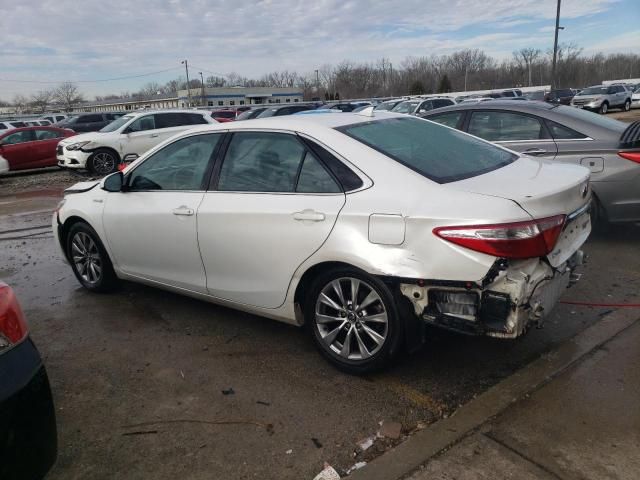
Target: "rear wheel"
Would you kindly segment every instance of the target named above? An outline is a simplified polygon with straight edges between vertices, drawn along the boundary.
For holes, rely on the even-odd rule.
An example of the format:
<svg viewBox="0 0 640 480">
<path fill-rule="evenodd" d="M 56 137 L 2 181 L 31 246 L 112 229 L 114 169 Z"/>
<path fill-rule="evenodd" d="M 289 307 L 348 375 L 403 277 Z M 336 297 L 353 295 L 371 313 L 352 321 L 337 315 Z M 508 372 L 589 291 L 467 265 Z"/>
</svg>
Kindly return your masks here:
<svg viewBox="0 0 640 480">
<path fill-rule="evenodd" d="M 623 111 L 627 112 L 628 111 L 631 109 L 631 101 L 627 99 L 624 104 L 623 109 Z"/>
<path fill-rule="evenodd" d="M 323 356 L 339 369 L 352 374 L 362 374 L 377 370 L 389 364 L 400 344 L 402 326 L 391 292 L 386 285 L 377 278 L 355 269 L 343 268 L 329 271 L 321 275 L 313 282 L 305 303 L 305 318 L 315 343 Z"/>
<path fill-rule="evenodd" d="M 82 221 L 71 226 L 66 239 L 66 245 L 67 257 L 78 280 L 87 290 L 98 292 L 104 292 L 112 290 L 117 284 L 118 280 L 108 255 L 96 232 L 87 224 Z"/>
<path fill-rule="evenodd" d="M 604 101 L 599 109 L 599 113 L 602 114 L 606 114 L 608 111 L 609 106 L 607 102 L 605 100 L 605 103 Z"/>
<path fill-rule="evenodd" d="M 93 155 L 87 160 L 87 169 L 93 174 L 103 176 L 107 175 L 116 171 L 119 161 L 115 153 L 107 149 L 100 149 L 95 151 Z"/>
</svg>

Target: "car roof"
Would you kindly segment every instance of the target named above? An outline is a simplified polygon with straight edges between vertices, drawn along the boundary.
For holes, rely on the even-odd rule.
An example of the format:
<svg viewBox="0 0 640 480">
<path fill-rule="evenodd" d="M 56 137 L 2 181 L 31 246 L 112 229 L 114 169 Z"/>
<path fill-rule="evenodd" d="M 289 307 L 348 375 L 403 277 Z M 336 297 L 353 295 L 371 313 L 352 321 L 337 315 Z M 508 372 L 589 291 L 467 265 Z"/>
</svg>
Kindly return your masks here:
<svg viewBox="0 0 640 480">
<path fill-rule="evenodd" d="M 209 111 L 213 111 L 213 109 L 209 110 L 181 109 L 146 109 L 144 110 L 140 110 L 128 112 L 125 112 L 123 116 L 128 115 L 135 116 L 139 116 L 148 114 L 161 113 L 192 113 L 208 115 Z M 123 113 L 121 112 L 106 112 L 109 113 Z"/>
<path fill-rule="evenodd" d="M 0 135 L 4 135 L 6 133 L 14 133 L 23 131 L 38 130 L 46 129 L 49 130 L 69 130 L 60 127 L 56 127 L 51 125 L 46 125 L 48 126 L 37 126 L 19 127 L 7 130 L 4 130 L 0 131 Z"/>
<path fill-rule="evenodd" d="M 446 107 L 443 107 L 433 111 L 434 114 L 438 114 L 449 111 L 466 110 L 470 110 L 479 108 L 486 109 L 493 109 L 500 110 L 505 109 L 516 110 L 526 112 L 539 112 L 547 110 L 551 110 L 557 106 L 555 105 L 544 102 L 500 99 L 493 99 L 490 101 L 485 101 L 481 102 L 473 101 L 465 102 Z M 430 116 L 431 112 L 427 112 L 424 116 Z"/>
</svg>

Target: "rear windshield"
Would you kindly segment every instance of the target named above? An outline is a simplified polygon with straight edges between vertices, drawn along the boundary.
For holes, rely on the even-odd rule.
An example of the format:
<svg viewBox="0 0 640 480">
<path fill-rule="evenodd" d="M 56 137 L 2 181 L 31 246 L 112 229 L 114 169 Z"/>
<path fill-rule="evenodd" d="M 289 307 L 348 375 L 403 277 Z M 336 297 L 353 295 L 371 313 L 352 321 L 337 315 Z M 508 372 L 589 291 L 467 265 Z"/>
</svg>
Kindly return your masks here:
<svg viewBox="0 0 640 480">
<path fill-rule="evenodd" d="M 600 127 L 615 131 L 621 133 L 627 128 L 628 124 L 612 118 L 592 112 L 567 106 L 556 106 L 553 110 L 558 113 L 574 119 L 596 125 Z"/>
<path fill-rule="evenodd" d="M 411 117 L 371 121 L 336 128 L 343 133 L 380 152 L 430 179 L 439 183 L 446 183 L 473 177 L 505 166 L 518 159 L 516 155 L 479 139 L 429 121 Z"/>
<path fill-rule="evenodd" d="M 594 86 L 596 87 L 591 87 L 583 89 L 582 91 L 577 94 L 578 96 L 589 95 L 603 95 L 607 94 L 608 91 L 608 87 L 604 86 Z"/>
</svg>

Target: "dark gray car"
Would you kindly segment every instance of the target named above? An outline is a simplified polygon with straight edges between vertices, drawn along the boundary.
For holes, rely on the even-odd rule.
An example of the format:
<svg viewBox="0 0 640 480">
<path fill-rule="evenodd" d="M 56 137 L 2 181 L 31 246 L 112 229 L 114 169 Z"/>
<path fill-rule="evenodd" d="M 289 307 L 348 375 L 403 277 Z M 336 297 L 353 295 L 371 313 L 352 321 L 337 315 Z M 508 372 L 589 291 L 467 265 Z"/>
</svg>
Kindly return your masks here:
<svg viewBox="0 0 640 480">
<path fill-rule="evenodd" d="M 591 180 L 598 213 L 611 222 L 640 222 L 640 122 L 628 124 L 573 107 L 536 102 L 518 102 L 506 100 L 494 100 L 490 102 L 456 105 L 425 114 L 421 117 L 458 129 L 518 152 L 550 160 L 581 164 L 591 170 Z"/>
</svg>

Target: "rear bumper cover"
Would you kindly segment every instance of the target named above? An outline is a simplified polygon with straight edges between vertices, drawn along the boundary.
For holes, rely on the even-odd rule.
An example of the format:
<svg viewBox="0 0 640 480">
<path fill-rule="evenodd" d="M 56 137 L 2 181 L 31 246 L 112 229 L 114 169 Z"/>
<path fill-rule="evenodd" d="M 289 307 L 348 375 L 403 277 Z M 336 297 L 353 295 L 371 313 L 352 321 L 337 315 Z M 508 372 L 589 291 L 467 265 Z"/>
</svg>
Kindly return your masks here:
<svg viewBox="0 0 640 480">
<path fill-rule="evenodd" d="M 4 354 L 0 355 L 0 478 L 4 480 L 42 479 L 55 462 L 57 452 L 57 434 L 54 405 L 47 375 L 37 350 L 31 340 L 27 339 Z"/>
<path fill-rule="evenodd" d="M 474 335 L 484 335 L 502 338 L 515 338 L 521 335 L 532 325 L 540 326 L 566 289 L 578 280 L 579 276 L 575 272 L 576 268 L 583 263 L 584 254 L 579 249 L 564 264 L 554 268 L 541 259 L 533 259 L 508 262 L 504 260 L 498 260 L 485 280 L 479 284 L 475 282 L 441 282 L 433 284 L 407 283 L 400 283 L 400 291 L 412 304 L 416 315 L 426 323 L 462 333 Z"/>
</svg>

